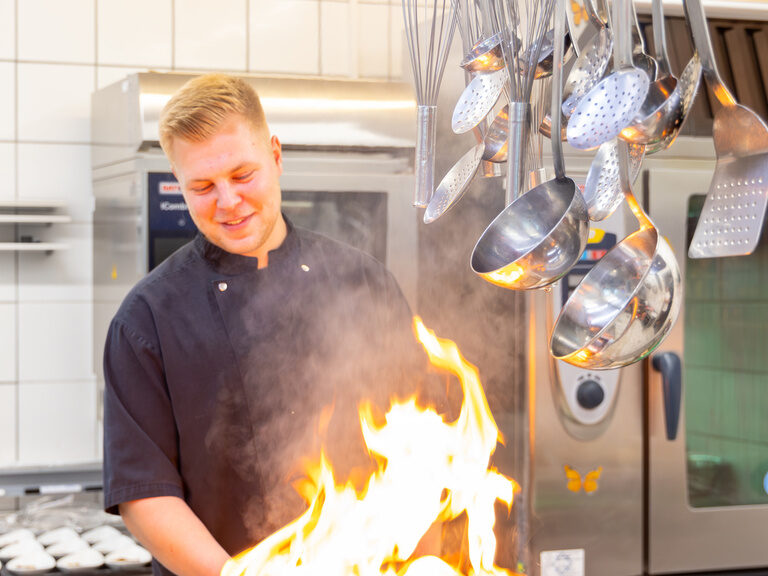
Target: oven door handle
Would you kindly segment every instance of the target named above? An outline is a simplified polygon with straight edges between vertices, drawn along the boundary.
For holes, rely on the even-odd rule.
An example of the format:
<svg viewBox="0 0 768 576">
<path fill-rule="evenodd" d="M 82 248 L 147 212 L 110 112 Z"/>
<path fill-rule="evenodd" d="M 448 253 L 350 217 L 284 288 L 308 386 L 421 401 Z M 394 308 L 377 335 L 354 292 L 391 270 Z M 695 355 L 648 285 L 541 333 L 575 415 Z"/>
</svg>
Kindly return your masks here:
<svg viewBox="0 0 768 576">
<path fill-rule="evenodd" d="M 673 352 L 664 352 L 653 356 L 652 365 L 655 370 L 662 374 L 662 389 L 663 393 L 666 434 L 668 440 L 672 441 L 676 439 L 680 415 L 682 395 L 681 363 L 679 355 Z"/>
</svg>

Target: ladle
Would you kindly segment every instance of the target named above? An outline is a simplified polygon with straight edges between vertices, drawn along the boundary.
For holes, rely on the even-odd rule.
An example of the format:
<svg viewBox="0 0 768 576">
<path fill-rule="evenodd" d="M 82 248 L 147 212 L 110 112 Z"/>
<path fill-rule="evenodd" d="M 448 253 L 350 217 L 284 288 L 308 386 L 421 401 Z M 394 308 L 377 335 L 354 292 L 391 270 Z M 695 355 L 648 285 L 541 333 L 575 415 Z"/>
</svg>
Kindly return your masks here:
<svg viewBox="0 0 768 576">
<path fill-rule="evenodd" d="M 578 260 L 586 245 L 589 227 L 586 205 L 573 180 L 566 177 L 561 142 L 555 138 L 551 140 L 556 178 L 535 187 L 513 201 L 494 220 L 485 231 L 474 248 L 471 260 L 472 270 L 489 282 L 509 289 L 532 289 L 549 285 L 567 273 Z M 551 105 L 554 113 L 553 130 L 560 131 L 559 112 L 562 95 L 562 63 L 564 48 L 565 8 L 564 0 L 558 0 L 555 12 L 555 45 L 553 83 Z"/>
<path fill-rule="evenodd" d="M 619 171 L 623 192 L 629 206 L 638 221 L 640 228 L 616 245 L 592 267 L 563 306 L 555 324 L 550 341 L 550 351 L 554 357 L 579 367 L 592 370 L 617 368 L 639 361 L 657 347 L 672 327 L 679 313 L 682 298 L 680 269 L 670 246 L 643 211 L 633 195 L 629 179 L 627 142 L 619 141 Z"/>
<path fill-rule="evenodd" d="M 469 72 L 476 73 L 486 73 L 498 71 L 504 68 L 505 64 L 502 52 L 501 43 L 501 34 L 497 33 L 487 38 L 482 38 L 476 42 L 465 56 L 460 65 L 464 69 Z"/>
<path fill-rule="evenodd" d="M 653 28 L 655 49 L 660 73 L 656 81 L 652 83 L 645 101 L 635 122 L 621 131 L 621 138 L 633 143 L 646 145 L 646 154 L 651 154 L 668 148 L 678 135 L 697 90 L 701 74 L 700 60 L 696 54 L 689 61 L 679 81 L 671 72 L 667 51 L 662 0 L 653 0 L 652 6 L 653 14 Z"/>
<path fill-rule="evenodd" d="M 629 0 L 615 0 L 613 6 L 613 22 L 616 31 L 614 51 L 615 71 L 601 80 L 578 102 L 568 122 L 567 131 L 568 142 L 575 148 L 584 149 L 594 148 L 616 137 L 636 116 L 646 96 L 650 82 L 647 74 L 633 65 L 630 44 L 630 13 Z"/>
<path fill-rule="evenodd" d="M 758 244 L 762 230 L 768 198 L 768 127 L 752 110 L 738 103 L 724 84 L 718 72 L 706 22 L 706 17 L 700 0 L 684 0 L 684 7 L 692 32 L 695 47 L 701 59 L 705 78 L 722 106 L 715 113 L 712 133 L 716 152 L 716 166 L 707 196 L 689 248 L 689 257 L 696 258 L 733 256 L 750 254 Z"/>
</svg>

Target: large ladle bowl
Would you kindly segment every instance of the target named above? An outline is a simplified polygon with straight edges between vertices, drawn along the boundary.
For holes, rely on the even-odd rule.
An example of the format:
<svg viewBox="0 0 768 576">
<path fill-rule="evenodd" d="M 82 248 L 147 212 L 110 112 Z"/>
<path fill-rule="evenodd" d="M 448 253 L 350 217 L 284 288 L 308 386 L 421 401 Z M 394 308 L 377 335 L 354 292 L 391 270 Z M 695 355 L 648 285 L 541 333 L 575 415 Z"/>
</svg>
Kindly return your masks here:
<svg viewBox="0 0 768 576">
<path fill-rule="evenodd" d="M 481 39 L 473 45 L 460 64 L 462 68 L 469 72 L 476 73 L 488 73 L 498 71 L 505 67 L 505 63 L 502 52 L 501 43 L 502 38 L 501 33 L 497 33 L 487 38 Z"/>
<path fill-rule="evenodd" d="M 509 289 L 532 289 L 547 286 L 565 275 L 578 260 L 586 245 L 589 229 L 589 223 L 586 205 L 573 180 L 565 176 L 561 141 L 556 138 L 551 140 L 556 177 L 533 188 L 510 203 L 491 223 L 478 241 L 472 253 L 471 264 L 473 271 L 489 282 Z M 564 48 L 565 13 L 563 0 L 559 0 L 555 12 L 555 36 L 554 65 L 551 107 L 556 113 L 553 128 L 557 134 L 560 130 L 560 107 L 562 96 L 562 63 Z"/>
<path fill-rule="evenodd" d="M 558 316 L 550 341 L 550 351 L 554 357 L 579 367 L 592 370 L 618 368 L 638 361 L 650 354 L 661 342 L 674 324 L 679 312 L 682 298 L 679 266 L 669 245 L 642 210 L 633 195 L 629 182 L 628 151 L 626 142 L 619 142 L 619 156 L 622 185 L 626 199 L 641 228 L 625 238 L 608 252 L 586 275 L 571 295 Z"/>
</svg>

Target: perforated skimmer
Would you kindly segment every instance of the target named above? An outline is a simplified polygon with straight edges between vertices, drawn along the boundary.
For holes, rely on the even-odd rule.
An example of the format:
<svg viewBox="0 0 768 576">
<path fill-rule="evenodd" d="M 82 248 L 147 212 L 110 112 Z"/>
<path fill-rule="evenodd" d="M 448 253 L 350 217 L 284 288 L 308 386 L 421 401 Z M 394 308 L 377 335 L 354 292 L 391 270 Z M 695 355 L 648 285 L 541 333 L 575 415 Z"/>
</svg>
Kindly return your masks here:
<svg viewBox="0 0 768 576">
<path fill-rule="evenodd" d="M 684 6 L 691 28 L 696 49 L 699 53 L 707 82 L 722 105 L 715 115 L 713 127 L 713 137 L 717 159 L 714 173 L 703 209 L 689 248 L 689 257 L 695 258 L 734 256 L 750 254 L 758 244 L 762 230 L 768 198 L 768 128 L 754 112 L 738 103 L 722 81 L 717 68 L 701 0 L 685 0 Z"/>
<path fill-rule="evenodd" d="M 435 191 L 425 211 L 423 219 L 425 224 L 432 223 L 445 213 L 448 209 L 455 205 L 465 192 L 477 170 L 482 158 L 485 145 L 481 142 L 473 147 L 458 160 L 445 176 Z"/>
<path fill-rule="evenodd" d="M 614 4 L 614 13 L 613 22 L 615 26 L 614 51 L 615 71 L 604 78 L 587 93 L 577 104 L 569 120 L 567 127 L 567 137 L 569 144 L 578 149 L 589 149 L 594 148 L 616 137 L 636 116 L 646 97 L 650 82 L 648 75 L 633 65 L 632 60 L 630 29 L 630 20 L 631 16 L 629 3 L 617 0 Z"/>
<path fill-rule="evenodd" d="M 462 134 L 469 131 L 479 124 L 487 115 L 496 103 L 508 78 L 508 73 L 506 68 L 494 72 L 476 75 L 463 91 L 454 109 L 452 120 L 452 128 L 455 134 Z"/>
</svg>

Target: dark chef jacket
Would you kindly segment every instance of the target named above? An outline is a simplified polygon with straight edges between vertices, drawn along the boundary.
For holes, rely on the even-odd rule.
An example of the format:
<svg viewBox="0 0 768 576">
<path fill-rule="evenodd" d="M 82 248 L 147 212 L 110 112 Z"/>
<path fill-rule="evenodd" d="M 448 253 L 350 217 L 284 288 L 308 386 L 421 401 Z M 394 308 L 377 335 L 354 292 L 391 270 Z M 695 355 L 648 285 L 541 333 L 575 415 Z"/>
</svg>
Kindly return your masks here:
<svg viewBox="0 0 768 576">
<path fill-rule="evenodd" d="M 409 308 L 391 274 L 378 261 L 355 249 L 289 224 L 287 236 L 280 248 L 270 252 L 268 268 L 257 269 L 257 259 L 230 254 L 209 243 L 202 235 L 175 253 L 134 287 L 122 304 L 110 326 L 105 349 L 105 437 L 104 482 L 105 509 L 114 513 L 121 502 L 155 496 L 175 496 L 183 498 L 230 555 L 248 548 L 300 514 L 305 507 L 290 483 L 301 475 L 303 459 L 319 456 L 321 444 L 340 473 L 354 479 L 366 477 L 371 460 L 364 451 L 357 412 L 360 399 L 369 398 L 382 415 L 393 392 L 401 398 L 417 389 L 426 368 L 426 356 L 413 338 Z"/>
</svg>

